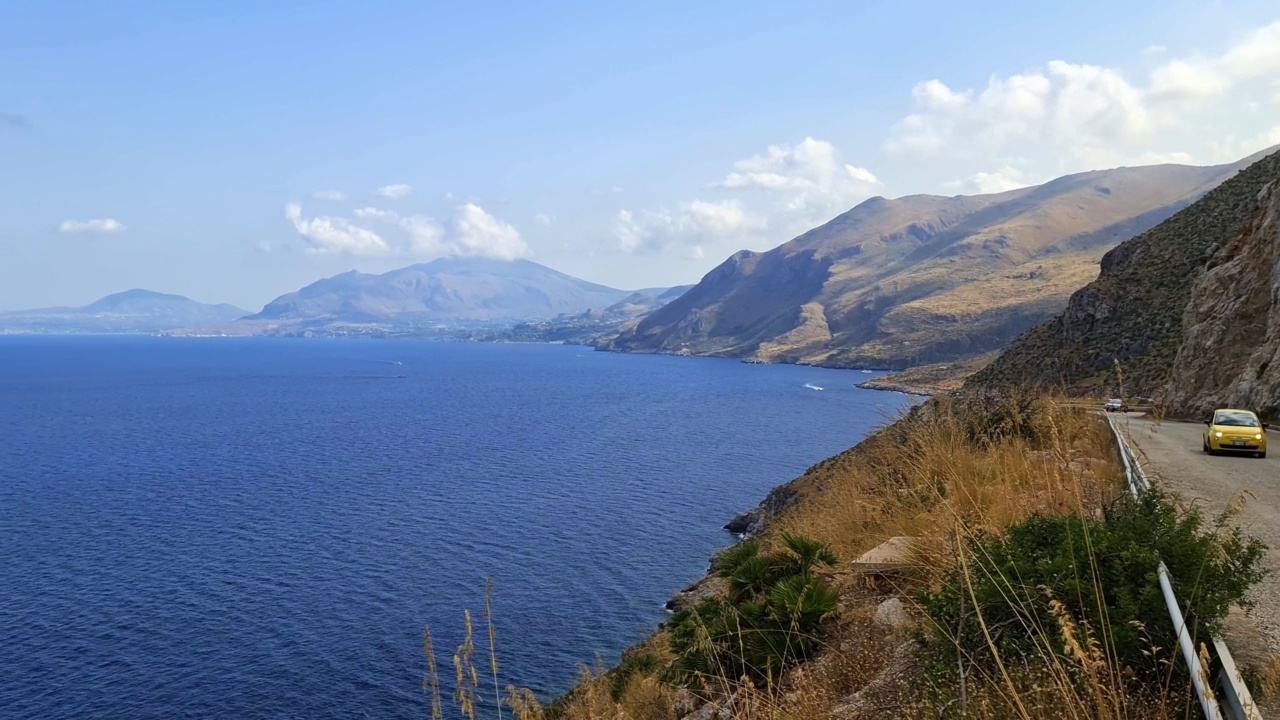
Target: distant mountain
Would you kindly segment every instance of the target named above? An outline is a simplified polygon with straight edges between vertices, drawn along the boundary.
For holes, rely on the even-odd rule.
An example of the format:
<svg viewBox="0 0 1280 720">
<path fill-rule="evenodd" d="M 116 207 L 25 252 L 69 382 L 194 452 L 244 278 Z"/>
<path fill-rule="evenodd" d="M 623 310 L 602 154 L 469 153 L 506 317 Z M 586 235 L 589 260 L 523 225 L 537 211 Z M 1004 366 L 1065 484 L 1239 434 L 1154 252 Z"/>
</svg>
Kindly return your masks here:
<svg viewBox="0 0 1280 720">
<path fill-rule="evenodd" d="M 1255 158 L 1213 167 L 1170 165 L 1112 169 L 1066 176 L 1038 186 L 989 195 L 947 197 L 920 195 L 895 199 L 875 198 L 769 252 L 739 252 L 711 271 L 692 289 L 601 347 L 620 351 L 692 353 L 830 366 L 893 369 L 973 357 L 1001 348 L 1020 333 L 1063 309 L 1071 293 L 1097 276 L 1097 263 L 1107 250 L 1163 221 L 1248 165 Z"/>
<path fill-rule="evenodd" d="M 593 346 L 609 341 L 638 322 L 645 316 L 679 297 L 694 286 L 685 285 L 668 288 L 653 288 L 636 291 L 602 310 L 592 310 L 573 315 L 563 315 L 551 320 L 522 322 L 505 329 L 472 332 L 464 336 L 472 340 L 496 342 L 545 342 Z"/>
<path fill-rule="evenodd" d="M 247 311 L 229 304 L 210 305 L 197 302 L 183 296 L 140 289 L 135 289 L 110 295 L 83 307 L 59 307 L 0 313 L 0 334 L 27 333 L 67 334 L 116 333 L 152 333 L 187 327 L 224 323 L 248 315 Z"/>
<path fill-rule="evenodd" d="M 527 260 L 507 261 L 469 258 L 436 260 L 376 275 L 353 271 L 327 278 L 273 300 L 246 321 L 308 324 L 345 323 L 409 324 L 429 322 L 508 322 L 548 318 L 606 308 L 627 298 L 628 292 L 584 281 Z"/>
<path fill-rule="evenodd" d="M 1078 395 L 1152 396 L 1171 414 L 1195 416 L 1219 405 L 1250 407 L 1274 418 L 1280 417 L 1280 249 L 1280 154 L 1274 147 L 1269 154 L 1160 225 L 1105 254 L 1099 277 L 1072 295 L 1064 312 L 1021 335 L 993 362 L 970 379 L 966 387 L 1041 387 Z"/>
</svg>

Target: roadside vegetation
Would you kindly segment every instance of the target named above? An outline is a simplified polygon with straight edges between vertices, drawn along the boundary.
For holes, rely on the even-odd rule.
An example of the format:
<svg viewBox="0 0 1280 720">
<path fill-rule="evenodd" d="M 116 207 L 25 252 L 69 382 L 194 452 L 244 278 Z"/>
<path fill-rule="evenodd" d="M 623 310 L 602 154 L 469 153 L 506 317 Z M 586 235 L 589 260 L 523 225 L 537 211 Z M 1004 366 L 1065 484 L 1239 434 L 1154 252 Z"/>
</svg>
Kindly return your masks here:
<svg viewBox="0 0 1280 720">
<path fill-rule="evenodd" d="M 585 668 L 574 690 L 543 707 L 527 690 L 477 695 L 484 674 L 497 678 L 492 632 L 478 672 L 470 630 L 454 661 L 459 690 L 457 706 L 466 718 L 511 716 L 524 720 L 664 720 L 676 718 L 799 720 L 821 718 L 1093 718 L 1134 720 L 1192 717 L 1195 701 L 1156 580 L 1158 558 L 1169 565 L 1198 647 L 1260 578 L 1263 547 L 1231 525 L 1232 511 L 1212 519 L 1158 491 L 1135 501 L 1127 494 L 1110 430 L 1094 412 L 1034 396 L 980 394 L 925 402 L 853 450 L 819 464 L 791 484 L 794 501 L 753 538 L 722 552 L 713 562 L 706 596 L 673 615 L 656 634 L 626 653 L 617 668 Z M 898 553 L 874 566 L 854 562 L 893 537 Z M 433 671 L 425 687 L 440 718 L 439 686 Z"/>
</svg>

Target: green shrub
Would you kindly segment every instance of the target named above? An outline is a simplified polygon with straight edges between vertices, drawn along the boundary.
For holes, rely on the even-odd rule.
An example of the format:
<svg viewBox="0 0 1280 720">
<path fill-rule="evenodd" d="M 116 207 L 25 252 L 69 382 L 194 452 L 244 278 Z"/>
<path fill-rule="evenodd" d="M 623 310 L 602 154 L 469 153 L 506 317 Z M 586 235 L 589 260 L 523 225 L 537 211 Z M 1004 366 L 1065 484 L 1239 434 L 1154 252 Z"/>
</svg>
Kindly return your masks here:
<svg viewBox="0 0 1280 720">
<path fill-rule="evenodd" d="M 921 593 L 920 604 L 933 623 L 933 646 L 954 662 L 957 643 L 970 662 L 996 672 L 992 646 L 1006 665 L 1020 665 L 1053 652 L 1070 655 L 1062 626 L 1069 622 L 1080 646 L 1093 649 L 1117 669 L 1130 668 L 1137 677 L 1156 682 L 1169 674 L 1153 647 L 1172 653 L 1178 644 L 1158 581 L 1157 566 L 1162 558 L 1169 570 L 1190 631 L 1199 643 L 1217 631 L 1232 604 L 1248 604 L 1244 593 L 1265 575 L 1259 564 L 1266 548 L 1260 541 L 1244 537 L 1238 528 L 1227 528 L 1225 515 L 1210 528 L 1200 510 L 1180 511 L 1170 497 L 1155 489 L 1137 501 L 1126 497 L 1099 520 L 1070 516 L 1032 518 L 1009 527 L 1006 537 L 976 536 L 968 545 L 972 559 L 948 573 L 940 587 Z M 1185 674 L 1185 665 L 1174 663 Z"/>
<path fill-rule="evenodd" d="M 712 572 L 728 581 L 729 591 L 726 598 L 706 600 L 673 616 L 669 622 L 672 648 L 677 657 L 670 669 L 671 680 L 692 687 L 708 687 L 713 680 L 735 682 L 744 677 L 761 684 L 774 683 L 784 669 L 812 655 L 822 641 L 821 627 L 823 619 L 836 608 L 840 596 L 823 579 L 813 573 L 820 566 L 833 566 L 837 560 L 826 545 L 799 536 L 783 535 L 784 551 L 762 554 L 758 541 L 745 541 L 721 553 L 713 563 Z"/>
</svg>

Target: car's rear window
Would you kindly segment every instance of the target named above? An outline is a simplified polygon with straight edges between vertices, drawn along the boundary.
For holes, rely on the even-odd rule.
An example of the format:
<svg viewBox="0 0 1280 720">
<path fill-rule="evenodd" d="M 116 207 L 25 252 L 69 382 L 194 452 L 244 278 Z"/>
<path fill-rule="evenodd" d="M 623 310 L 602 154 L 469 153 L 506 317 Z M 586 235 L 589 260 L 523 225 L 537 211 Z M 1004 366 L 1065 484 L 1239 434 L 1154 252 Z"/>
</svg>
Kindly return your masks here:
<svg viewBox="0 0 1280 720">
<path fill-rule="evenodd" d="M 1215 425 L 1246 427 L 1259 427 L 1259 422 L 1254 414 L 1247 412 L 1224 412 L 1220 411 L 1216 415 L 1214 422 Z"/>
</svg>

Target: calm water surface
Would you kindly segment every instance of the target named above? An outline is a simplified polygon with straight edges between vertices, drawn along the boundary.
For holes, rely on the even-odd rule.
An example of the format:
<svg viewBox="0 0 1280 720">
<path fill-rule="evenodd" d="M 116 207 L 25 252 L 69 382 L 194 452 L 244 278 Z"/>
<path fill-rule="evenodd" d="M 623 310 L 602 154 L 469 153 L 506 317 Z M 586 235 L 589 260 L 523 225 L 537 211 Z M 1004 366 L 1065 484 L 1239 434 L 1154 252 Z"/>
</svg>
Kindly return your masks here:
<svg viewBox="0 0 1280 720">
<path fill-rule="evenodd" d="M 719 526 L 810 465 L 857 442 L 907 400 L 901 395 L 855 389 L 863 374 L 786 366 L 751 366 L 732 361 L 604 354 L 573 347 L 384 341 L 115 338 L 0 338 L 0 717 L 126 717 L 424 717 L 422 627 L 431 624 L 442 663 L 462 639 L 462 609 L 482 610 L 484 578 L 492 577 L 502 679 L 547 693 L 566 689 L 578 664 L 601 652 L 608 661 L 664 618 L 662 602 L 702 572 L 710 553 L 732 540 Z"/>
</svg>

